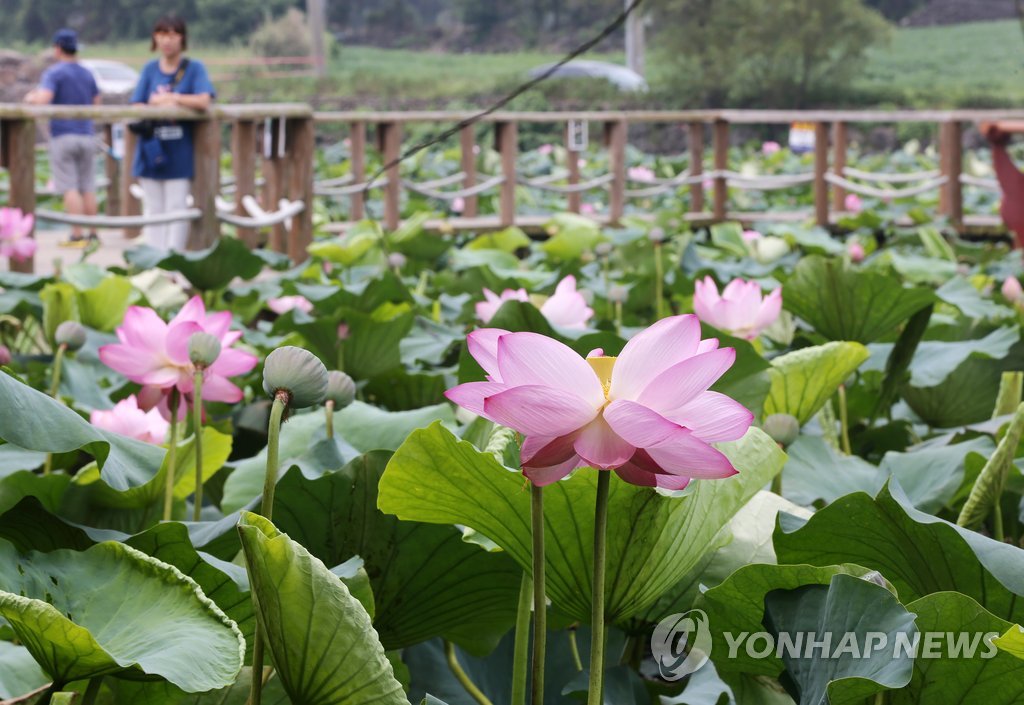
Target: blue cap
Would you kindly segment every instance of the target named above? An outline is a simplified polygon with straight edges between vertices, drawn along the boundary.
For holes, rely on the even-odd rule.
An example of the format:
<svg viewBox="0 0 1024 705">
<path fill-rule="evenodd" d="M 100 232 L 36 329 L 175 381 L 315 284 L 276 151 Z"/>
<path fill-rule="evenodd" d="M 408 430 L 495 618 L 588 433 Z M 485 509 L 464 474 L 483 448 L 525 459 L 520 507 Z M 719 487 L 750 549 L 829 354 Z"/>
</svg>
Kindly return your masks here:
<svg viewBox="0 0 1024 705">
<path fill-rule="evenodd" d="M 78 47 L 77 33 L 71 29 L 65 28 L 57 31 L 53 38 L 53 43 L 64 51 L 70 53 L 76 52 Z"/>
</svg>

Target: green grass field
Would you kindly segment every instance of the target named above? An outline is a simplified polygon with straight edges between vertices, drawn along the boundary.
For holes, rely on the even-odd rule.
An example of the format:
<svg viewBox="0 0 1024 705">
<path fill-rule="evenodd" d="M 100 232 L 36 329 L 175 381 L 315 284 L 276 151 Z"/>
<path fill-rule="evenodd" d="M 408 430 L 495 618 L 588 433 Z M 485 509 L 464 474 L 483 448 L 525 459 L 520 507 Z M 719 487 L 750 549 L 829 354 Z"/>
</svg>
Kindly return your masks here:
<svg viewBox="0 0 1024 705">
<path fill-rule="evenodd" d="M 528 68 L 559 58 L 553 53 L 457 54 L 350 46 L 342 48 L 330 61 L 329 77 L 321 82 L 309 77 L 261 78 L 255 70 L 217 64 L 219 60 L 245 58 L 251 55 L 242 47 L 213 47 L 196 45 L 191 54 L 209 61 L 211 72 L 225 100 L 312 100 L 324 107 L 355 108 L 429 108 L 463 107 L 500 93 L 523 79 Z M 870 49 L 862 75 L 852 82 L 849 104 L 912 107 L 1010 107 L 1024 104 L 1024 35 L 1018 22 L 1005 21 L 946 27 L 896 30 L 888 44 Z M 147 43 L 87 46 L 82 55 L 120 60 L 139 67 L 150 57 Z M 655 88 L 643 99 L 649 107 L 679 107 L 673 96 L 665 96 Z M 518 107 L 541 108 L 545 103 L 538 97 L 524 96 Z M 622 54 L 602 54 L 588 57 L 621 62 Z M 225 80 L 226 74 L 241 74 L 241 79 Z"/>
</svg>

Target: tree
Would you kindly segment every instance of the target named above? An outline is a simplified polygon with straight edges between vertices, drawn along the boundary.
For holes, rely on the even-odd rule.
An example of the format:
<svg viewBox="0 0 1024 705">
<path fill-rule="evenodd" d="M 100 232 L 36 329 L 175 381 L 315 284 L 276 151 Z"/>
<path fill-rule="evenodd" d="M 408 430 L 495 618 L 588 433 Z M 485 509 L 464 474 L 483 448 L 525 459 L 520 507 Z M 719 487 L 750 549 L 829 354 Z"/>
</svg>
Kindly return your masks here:
<svg viewBox="0 0 1024 705">
<path fill-rule="evenodd" d="M 715 107 L 749 105 L 779 107 L 804 107 L 815 97 L 849 81 L 861 67 L 867 48 L 887 37 L 889 28 L 883 17 L 857 0 L 667 0 L 657 19 L 654 41 L 660 71 L 654 81 L 698 105 Z"/>
</svg>

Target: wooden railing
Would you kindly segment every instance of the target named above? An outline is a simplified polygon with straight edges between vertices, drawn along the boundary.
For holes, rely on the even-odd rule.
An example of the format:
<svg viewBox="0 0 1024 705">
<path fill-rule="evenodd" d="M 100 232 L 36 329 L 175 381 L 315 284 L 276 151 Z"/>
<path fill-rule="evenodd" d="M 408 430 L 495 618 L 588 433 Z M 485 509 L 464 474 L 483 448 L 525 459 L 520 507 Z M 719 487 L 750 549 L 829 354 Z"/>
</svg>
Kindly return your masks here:
<svg viewBox="0 0 1024 705">
<path fill-rule="evenodd" d="M 819 225 L 828 225 L 836 212 L 842 211 L 850 170 L 846 165 L 848 126 L 857 124 L 932 123 L 939 129 L 940 175 L 922 188 L 940 188 L 939 213 L 959 228 L 964 225 L 962 186 L 979 181 L 962 174 L 962 138 L 965 125 L 986 120 L 1024 119 L 1024 111 L 701 111 L 577 112 L 496 112 L 480 120 L 491 127 L 500 157 L 500 173 L 481 177 L 477 170 L 476 131 L 472 125 L 460 131 L 461 176 L 437 180 L 432 185 L 458 183 L 466 198 L 461 218 L 450 219 L 454 228 L 481 229 L 527 223 L 516 210 L 517 187 L 545 188 L 565 195 L 565 211 L 580 212 L 583 189 L 606 188 L 608 207 L 602 221 L 615 224 L 624 215 L 631 192 L 628 187 L 626 149 L 631 124 L 686 126 L 690 169 L 664 188 L 690 190 L 689 221 L 701 223 L 754 217 L 729 211 L 729 187 L 768 188 L 810 182 L 814 197 L 813 213 L 787 215 L 812 218 Z M 189 247 L 206 247 L 220 235 L 215 200 L 221 190 L 219 167 L 223 124 L 230 127 L 236 213 L 244 217 L 243 197 L 257 195 L 257 173 L 263 174 L 259 195 L 263 209 L 275 210 L 282 197 L 308 205 L 287 225 L 282 222 L 271 227 L 267 246 L 301 260 L 312 237 L 311 214 L 315 190 L 313 165 L 316 126 L 346 126 L 350 140 L 350 175 L 341 188 L 320 188 L 321 193 L 350 199 L 350 220 L 365 217 L 367 194 L 379 188 L 382 193 L 384 224 L 390 229 L 400 225 L 403 188 L 436 194 L 430 184 L 402 183 L 402 165 L 393 165 L 375 184 L 367 184 L 368 133 L 373 130 L 382 163 L 390 163 L 401 155 L 403 127 L 414 123 L 435 125 L 440 130 L 472 115 L 458 112 L 314 112 L 302 104 L 222 105 L 206 113 L 132 106 L 75 107 L 0 105 L 0 164 L 9 172 L 9 205 L 35 211 L 35 163 L 36 121 L 56 117 L 94 119 L 110 136 L 111 124 L 145 118 L 195 121 L 196 166 L 192 197 L 202 216 L 193 223 Z M 581 182 L 577 152 L 569 151 L 564 184 L 557 186 L 542 179 L 526 180 L 517 171 L 520 124 L 543 123 L 567 126 L 571 120 L 600 124 L 603 143 L 608 152 L 609 174 L 589 182 Z M 767 177 L 744 184 L 741 176 L 729 171 L 728 155 L 731 125 L 786 124 L 794 122 L 812 123 L 815 127 L 813 172 L 799 177 Z M 131 156 L 135 148 L 135 135 L 126 131 L 125 157 L 120 164 L 108 157 L 108 214 L 137 215 L 141 207 L 131 192 Z M 479 218 L 479 195 L 497 188 L 498 214 Z M 238 233 L 252 248 L 261 244 L 256 229 L 240 227 Z M 704 165 L 709 132 L 712 171 L 705 172 Z M 706 180 L 712 181 L 710 199 L 705 192 Z M 772 178 L 782 179 L 773 186 L 763 183 Z M 31 261 L 19 268 L 31 270 Z"/>
</svg>

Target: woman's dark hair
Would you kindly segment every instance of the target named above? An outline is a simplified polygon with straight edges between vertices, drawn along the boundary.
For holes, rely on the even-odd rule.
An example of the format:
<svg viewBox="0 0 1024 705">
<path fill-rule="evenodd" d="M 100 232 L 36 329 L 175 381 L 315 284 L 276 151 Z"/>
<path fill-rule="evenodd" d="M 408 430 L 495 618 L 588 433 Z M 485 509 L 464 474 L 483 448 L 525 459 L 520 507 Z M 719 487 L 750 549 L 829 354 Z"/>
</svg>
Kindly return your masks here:
<svg viewBox="0 0 1024 705">
<path fill-rule="evenodd" d="M 187 30 L 185 21 L 180 17 L 173 15 L 166 15 L 157 20 L 153 27 L 152 34 L 160 32 L 173 32 L 182 36 L 182 50 L 187 49 Z M 151 51 L 155 51 L 157 47 L 155 38 L 151 38 Z"/>
</svg>

